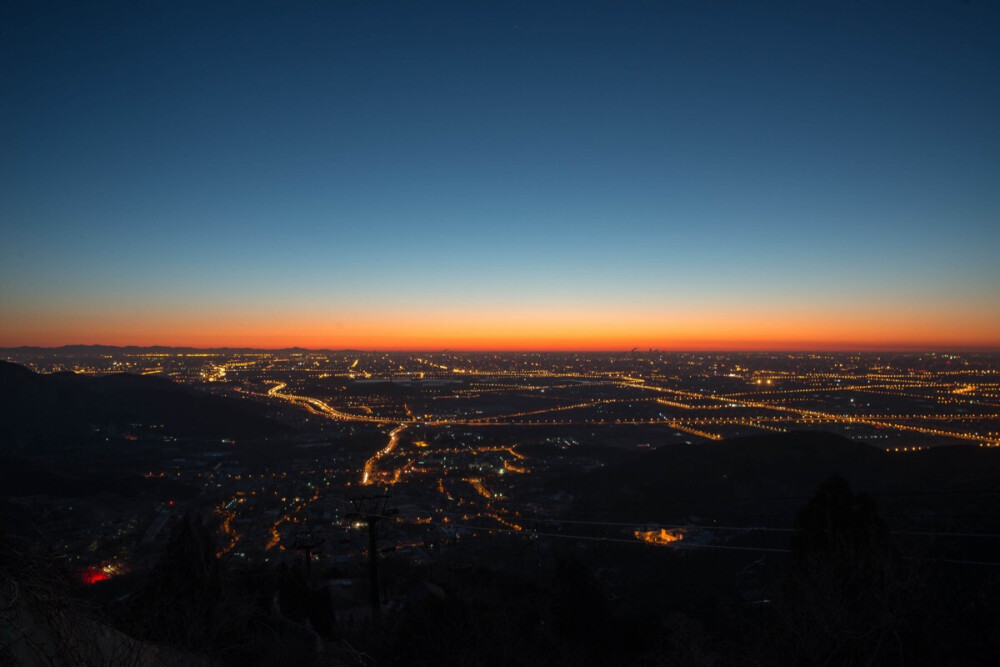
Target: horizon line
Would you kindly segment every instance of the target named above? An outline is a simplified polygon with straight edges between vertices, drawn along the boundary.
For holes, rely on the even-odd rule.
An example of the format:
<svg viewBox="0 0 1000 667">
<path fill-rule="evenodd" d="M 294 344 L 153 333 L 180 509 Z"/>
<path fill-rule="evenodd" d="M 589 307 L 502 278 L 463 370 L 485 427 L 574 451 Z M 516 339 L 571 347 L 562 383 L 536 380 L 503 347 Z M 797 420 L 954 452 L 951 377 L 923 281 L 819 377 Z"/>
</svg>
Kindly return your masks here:
<svg viewBox="0 0 1000 667">
<path fill-rule="evenodd" d="M 689 347 L 677 347 L 671 348 L 646 346 L 589 348 L 478 348 L 445 347 L 365 348 L 356 346 L 334 347 L 306 347 L 297 345 L 275 346 L 230 345 L 216 346 L 206 346 L 175 344 L 143 344 L 72 343 L 59 345 L 36 345 L 28 344 L 0 346 L 0 350 L 36 349 L 41 350 L 59 350 L 67 348 L 159 349 L 187 349 L 203 351 L 223 351 L 242 350 L 260 352 L 278 352 L 292 350 L 301 350 L 307 352 L 352 352 L 366 354 L 456 353 L 477 354 L 546 354 L 617 353 L 634 354 L 644 353 L 741 354 L 767 353 L 788 354 L 850 354 L 869 353 L 945 354 L 957 353 L 1000 354 L 1000 346 L 950 345 L 921 346 L 917 345 L 883 346 L 879 345 L 850 347 L 755 347 L 739 348 L 709 347 L 705 348 Z"/>
</svg>

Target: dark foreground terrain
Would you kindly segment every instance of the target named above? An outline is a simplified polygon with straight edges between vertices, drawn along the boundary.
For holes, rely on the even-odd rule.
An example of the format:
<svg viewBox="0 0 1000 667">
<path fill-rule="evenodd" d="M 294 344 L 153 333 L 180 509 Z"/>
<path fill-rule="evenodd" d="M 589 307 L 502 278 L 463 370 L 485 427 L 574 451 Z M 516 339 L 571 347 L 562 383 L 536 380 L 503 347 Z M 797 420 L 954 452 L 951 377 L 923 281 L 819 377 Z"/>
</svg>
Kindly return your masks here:
<svg viewBox="0 0 1000 667">
<path fill-rule="evenodd" d="M 206 456 L 199 439 L 240 432 L 255 437 L 239 451 L 260 452 L 262 469 L 276 470 L 280 458 L 269 438 L 297 438 L 295 428 L 271 418 L 261 404 L 203 394 L 156 378 L 37 376 L 5 364 L 0 541 L 0 664 L 88 665 L 1000 665 L 1000 460 L 995 449 L 954 445 L 898 454 L 821 432 L 795 432 L 693 444 L 667 444 L 643 453 L 609 454 L 597 468 L 547 476 L 536 496 L 559 499 L 508 531 L 431 530 L 418 546 L 392 537 L 390 516 L 380 544 L 380 619 L 372 620 L 363 542 L 327 545 L 328 556 L 308 558 L 308 535 L 288 549 L 251 557 L 223 549 L 229 527 L 224 513 L 201 501 L 220 478 L 208 477 L 200 489 L 168 478 L 140 474 L 162 446 L 178 457 Z M 130 557 L 130 568 L 82 571 L 67 551 L 98 550 L 97 537 L 68 544 L 65 536 L 93 533 Z M 332 450 L 371 436 L 360 430 L 324 434 Z M 164 530 L 116 530 L 144 512 Z M 110 433 L 108 421 L 123 429 L 157 428 L 154 432 Z M 541 460 L 548 444 L 524 450 Z M 73 526 L 79 516 L 90 517 L 94 527 Z"/>
<path fill-rule="evenodd" d="M 995 556 L 996 536 L 984 537 L 982 523 L 997 516 L 985 489 L 960 503 L 972 516 L 951 515 L 949 531 L 897 531 L 874 496 L 855 492 L 842 476 L 827 476 L 801 505 L 789 532 L 728 529 L 686 547 L 658 546 L 588 535 L 585 522 L 594 500 L 616 485 L 625 468 L 566 482 L 590 485 L 589 494 L 581 494 L 579 515 L 534 536 L 498 535 L 465 547 L 460 540 L 442 544 L 423 565 L 386 557 L 381 574 L 390 604 L 383 604 L 381 622 L 374 625 L 366 609 L 343 597 L 344 586 L 365 586 L 329 565 L 249 563 L 218 556 L 216 526 L 190 513 L 178 523 L 154 567 L 87 586 L 81 583 L 39 545 L 22 536 L 6 535 L 2 541 L 3 659 L 28 664 L 120 664 L 539 665 L 730 665 L 841 664 L 992 665 L 1000 658 L 1000 566 Z M 664 488 L 650 483 L 660 462 L 677 471 L 685 462 L 663 451 L 648 455 L 643 474 L 634 471 L 631 499 L 648 503 L 695 503 L 724 490 L 700 486 Z M 813 444 L 811 451 L 790 464 L 787 451 L 760 442 L 759 459 L 814 474 L 845 443 Z M 918 495 L 911 506 L 897 497 L 892 504 L 898 510 L 930 512 L 930 496 Z M 703 462 L 697 474 L 727 476 L 731 461 L 719 456 L 716 469 Z M 939 452 L 934 462 L 946 477 L 948 452 Z M 774 497 L 785 498 L 799 491 L 776 488 Z M 933 469 L 916 467 L 933 481 Z M 978 480 L 996 474 L 981 468 Z"/>
</svg>

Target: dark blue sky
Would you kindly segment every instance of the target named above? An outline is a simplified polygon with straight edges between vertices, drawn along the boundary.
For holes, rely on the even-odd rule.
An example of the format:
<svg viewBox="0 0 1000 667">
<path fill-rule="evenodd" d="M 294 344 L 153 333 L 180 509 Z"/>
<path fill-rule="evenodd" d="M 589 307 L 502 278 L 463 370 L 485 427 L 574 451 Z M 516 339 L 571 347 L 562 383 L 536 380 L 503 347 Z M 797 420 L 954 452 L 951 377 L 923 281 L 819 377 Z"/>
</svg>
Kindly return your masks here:
<svg viewBox="0 0 1000 667">
<path fill-rule="evenodd" d="M 446 346 L 486 344 L 488 323 L 516 318 L 524 335 L 511 346 L 549 345 L 561 325 L 598 334 L 621 324 L 621 340 L 664 347 L 687 336 L 723 346 L 765 345 L 765 321 L 804 332 L 786 343 L 850 339 L 892 330 L 898 343 L 1000 344 L 1000 13 L 998 3 L 931 2 L 377 3 L 6 3 L 0 11 L 0 281 L 0 343 L 160 340 L 171 343 L 199 330 L 269 342 L 265 325 L 277 319 L 315 343 L 360 346 L 399 318 L 433 343 L 438 321 L 452 324 Z M 738 321 L 757 317 L 758 333 L 741 333 Z"/>
</svg>

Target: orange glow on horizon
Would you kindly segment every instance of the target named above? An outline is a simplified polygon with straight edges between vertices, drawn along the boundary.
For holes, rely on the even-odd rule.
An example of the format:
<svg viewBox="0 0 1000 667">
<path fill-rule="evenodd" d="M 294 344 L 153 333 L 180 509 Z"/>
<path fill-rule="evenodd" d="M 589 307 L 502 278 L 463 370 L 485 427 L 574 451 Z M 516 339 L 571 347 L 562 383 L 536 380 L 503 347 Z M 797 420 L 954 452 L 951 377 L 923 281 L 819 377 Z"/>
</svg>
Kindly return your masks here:
<svg viewBox="0 0 1000 667">
<path fill-rule="evenodd" d="M 652 348 L 667 351 L 729 351 L 940 350 L 953 349 L 1000 350 L 1000 313 L 967 307 L 886 310 L 873 306 L 799 312 L 791 308 L 744 306 L 729 308 L 680 308 L 671 312 L 618 308 L 590 310 L 563 308 L 503 308 L 466 311 L 409 307 L 391 312 L 318 312 L 310 310 L 222 310 L 214 312 L 146 310 L 46 313 L 9 322 L 0 331 L 0 346 L 93 344 L 151 346 L 220 347 L 342 349 L 410 351 L 449 349 L 459 351 L 614 351 Z"/>
</svg>

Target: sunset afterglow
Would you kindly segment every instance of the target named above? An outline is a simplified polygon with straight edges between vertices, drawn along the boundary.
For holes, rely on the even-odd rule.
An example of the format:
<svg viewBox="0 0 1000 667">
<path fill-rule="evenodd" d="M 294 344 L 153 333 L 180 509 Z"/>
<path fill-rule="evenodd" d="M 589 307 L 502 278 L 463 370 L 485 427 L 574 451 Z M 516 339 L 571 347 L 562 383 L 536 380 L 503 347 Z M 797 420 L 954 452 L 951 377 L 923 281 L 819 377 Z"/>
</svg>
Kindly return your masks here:
<svg viewBox="0 0 1000 667">
<path fill-rule="evenodd" d="M 389 314 L 367 309 L 335 311 L 322 308 L 291 309 L 278 303 L 242 310 L 220 307 L 209 312 L 196 310 L 132 308 L 87 313 L 79 309 L 25 316 L 6 328 L 0 345 L 32 344 L 53 346 L 83 342 L 122 345 L 176 345 L 196 347 L 255 347 L 271 349 L 286 347 L 410 350 L 449 348 L 457 350 L 620 350 L 634 347 L 685 350 L 887 350 L 896 349 L 997 348 L 1000 314 L 973 304 L 952 304 L 933 311 L 911 306 L 847 304 L 824 308 L 816 304 L 762 305 L 732 303 L 715 309 L 690 305 L 673 308 L 626 308 L 614 303 L 572 308 L 534 308 L 470 306 L 466 309 L 395 306 Z"/>
<path fill-rule="evenodd" d="M 4 24 L 16 26 L 0 47 L 9 67 L 0 122 L 4 159 L 0 165 L 0 346 L 85 344 L 487 350 L 646 349 L 1000 349 L 998 144 L 997 11 L 986 3 L 929 5 L 918 11 L 865 5 L 844 13 L 838 3 L 773 10 L 751 4 L 688 7 L 657 3 L 627 12 L 608 4 L 582 11 L 573 3 L 536 8 L 445 3 L 436 10 L 329 5 L 289 10 L 256 6 L 236 15 L 215 7 L 166 13 L 138 6 L 115 12 L 115 22 L 73 3 L 41 14 L 27 4 L 5 8 Z"/>
</svg>

